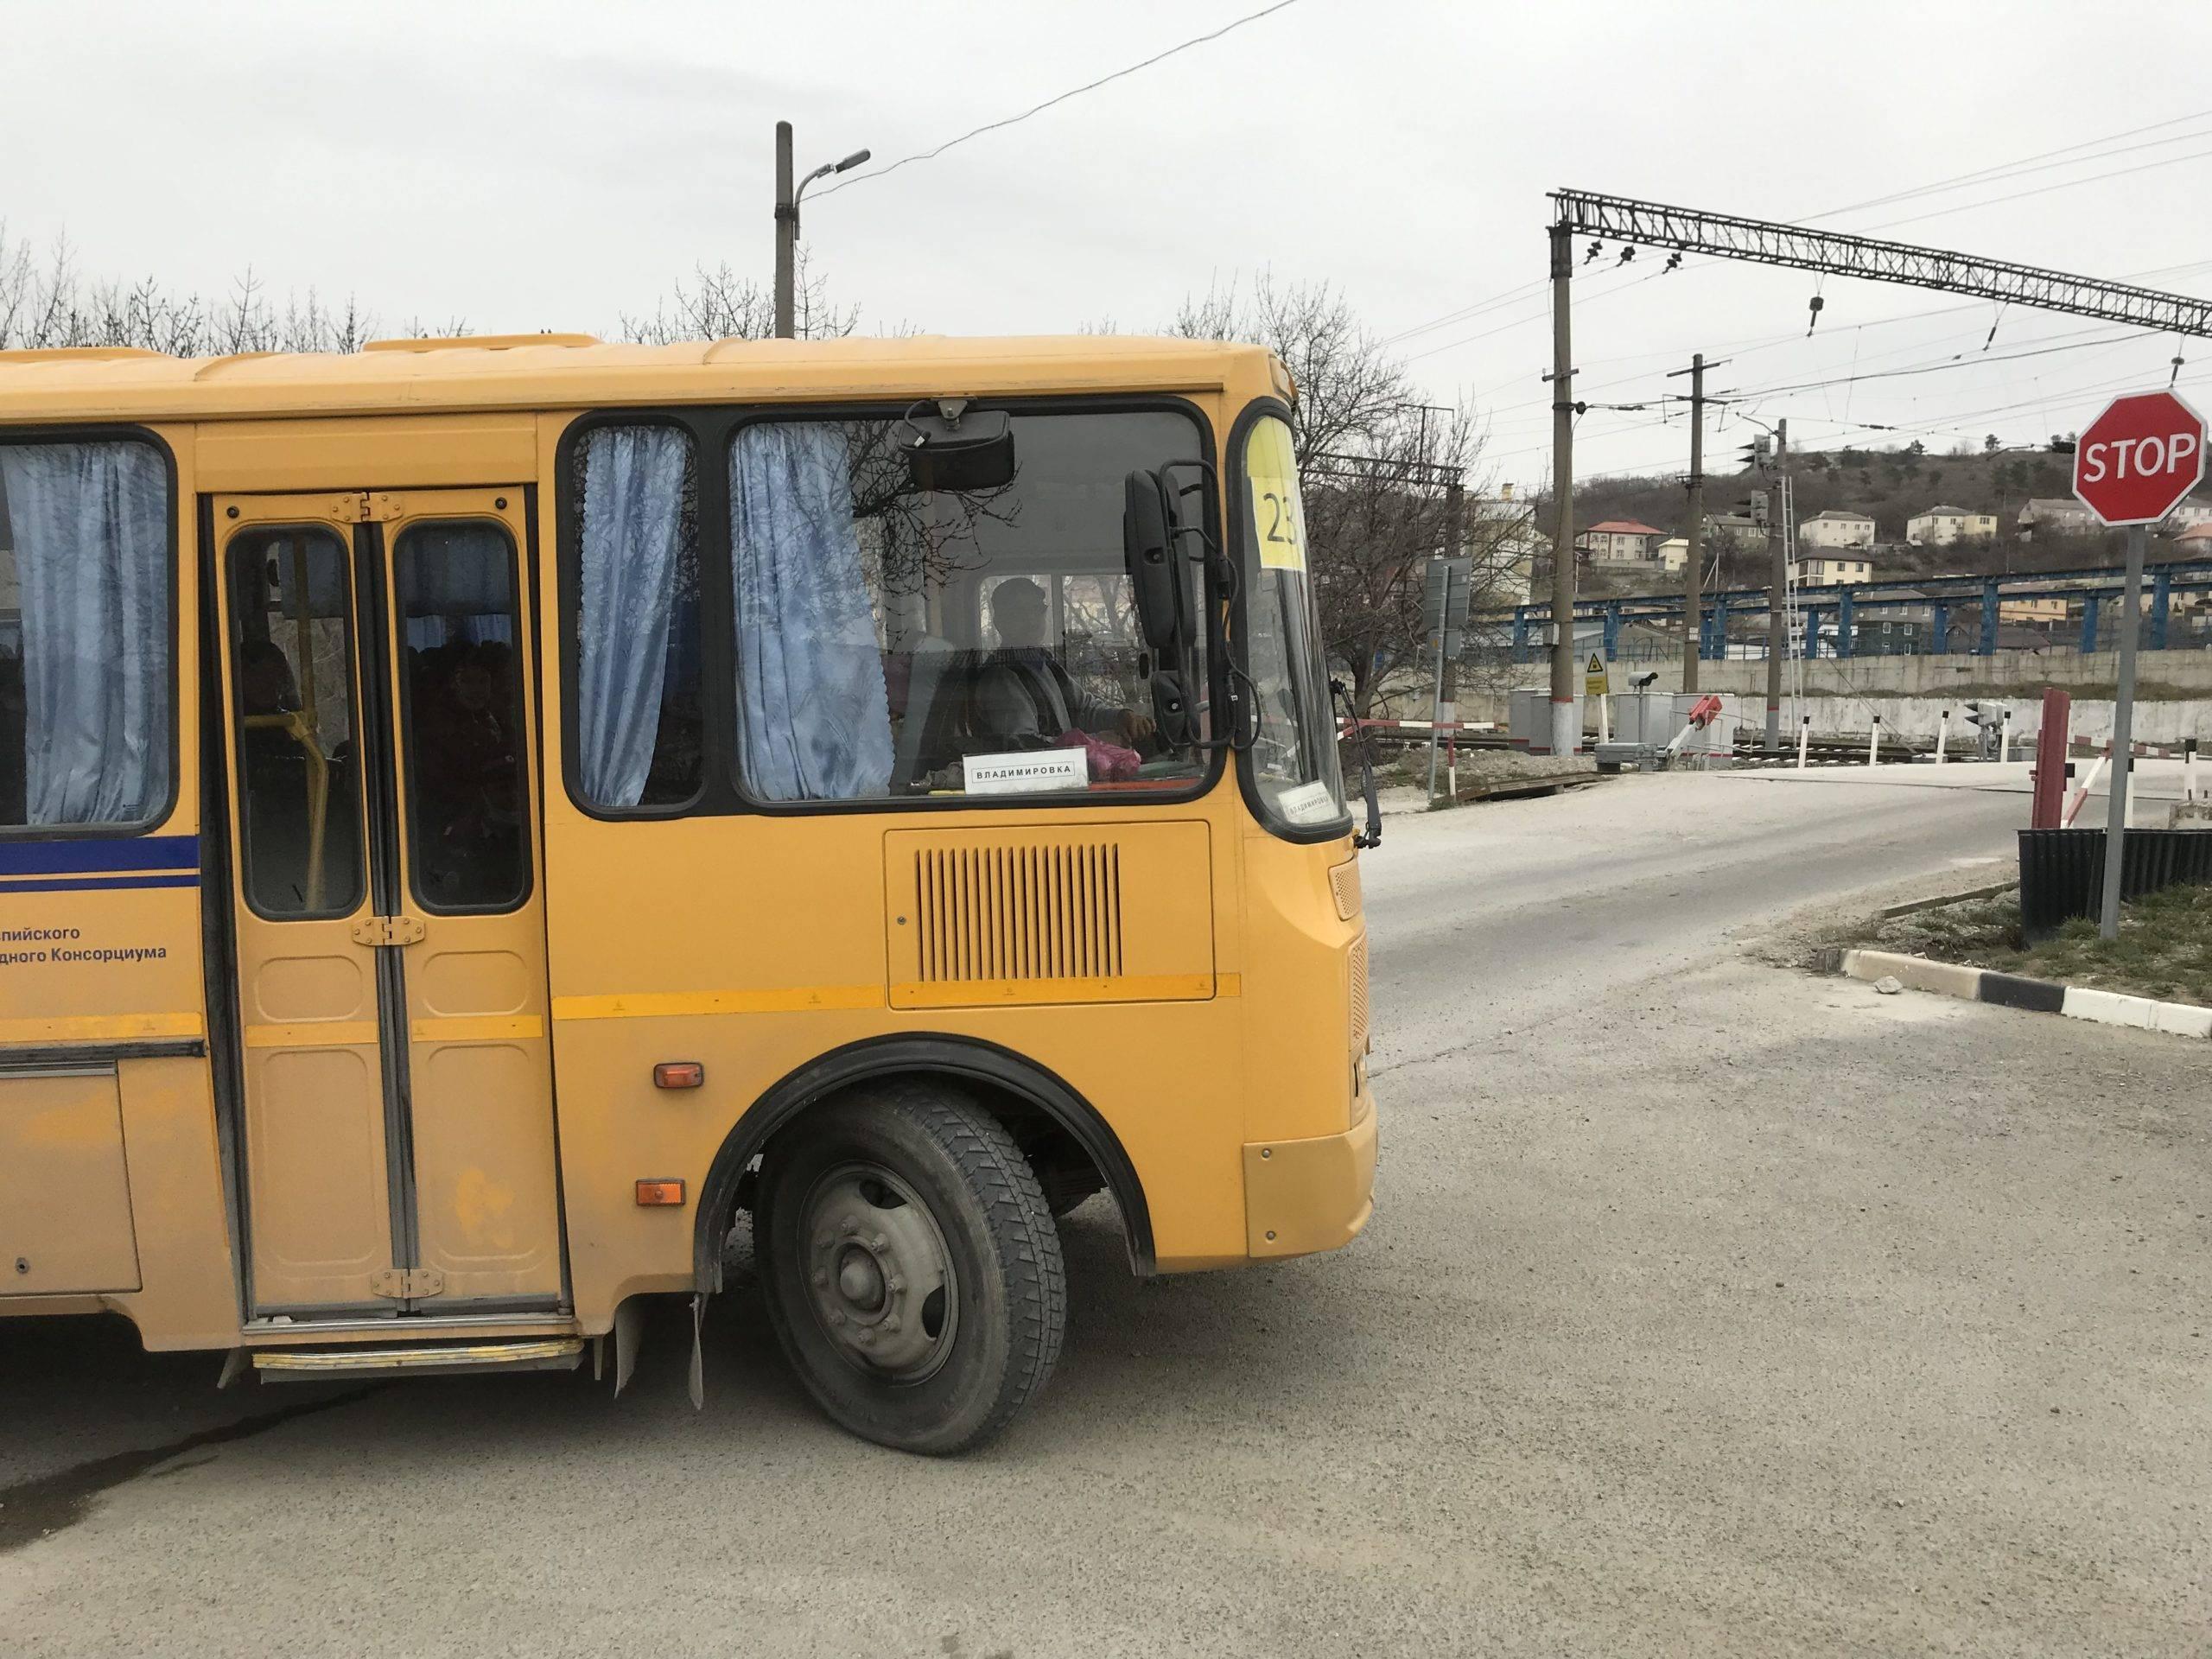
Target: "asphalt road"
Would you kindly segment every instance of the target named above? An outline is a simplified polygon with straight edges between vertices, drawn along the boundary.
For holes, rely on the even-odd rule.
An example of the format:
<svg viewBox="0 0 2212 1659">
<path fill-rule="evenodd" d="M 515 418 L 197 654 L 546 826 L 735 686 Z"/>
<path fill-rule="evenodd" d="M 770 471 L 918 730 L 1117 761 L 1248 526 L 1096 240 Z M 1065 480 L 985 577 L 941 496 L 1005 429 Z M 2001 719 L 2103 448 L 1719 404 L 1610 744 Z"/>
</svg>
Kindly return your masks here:
<svg viewBox="0 0 2212 1659">
<path fill-rule="evenodd" d="M 1878 885 L 1973 885 L 2006 849 L 2019 798 L 1963 791 L 1675 776 L 1395 822 L 1368 868 L 1384 1152 L 1374 1225 L 1338 1256 L 1139 1286 L 1122 1270 L 1111 1217 L 1096 1203 L 1070 1221 L 1073 1330 L 1054 1384 L 1000 1444 L 959 1462 L 918 1461 L 850 1440 L 813 1415 L 767 1350 L 758 1306 L 737 1300 L 710 1327 L 707 1411 L 687 1406 L 682 1319 L 659 1321 L 633 1391 L 618 1402 L 571 1376 L 213 1394 L 212 1358 L 144 1356 L 119 1325 L 0 1324 L 0 1654 L 15 1655 L 920 1655 L 2203 1653 L 2212 1638 L 2212 1054 L 2191 1041 L 1813 978 L 1759 959 L 1780 917 Z"/>
</svg>

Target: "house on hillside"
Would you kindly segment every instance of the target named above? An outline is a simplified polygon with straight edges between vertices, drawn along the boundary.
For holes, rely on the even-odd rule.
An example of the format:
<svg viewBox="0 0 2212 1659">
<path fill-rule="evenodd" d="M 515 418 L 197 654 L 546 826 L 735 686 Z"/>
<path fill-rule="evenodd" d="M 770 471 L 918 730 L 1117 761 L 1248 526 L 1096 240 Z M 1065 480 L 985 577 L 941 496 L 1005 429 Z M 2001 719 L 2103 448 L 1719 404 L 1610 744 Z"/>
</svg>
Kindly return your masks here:
<svg viewBox="0 0 2212 1659">
<path fill-rule="evenodd" d="M 2175 551 L 2183 557 L 2196 558 L 2212 556 L 2212 518 L 2191 524 L 2174 537 Z"/>
<path fill-rule="evenodd" d="M 1666 572 L 1681 572 L 1686 565 L 1688 544 L 1687 537 L 1677 536 L 1669 537 L 1659 543 L 1655 555 L 1657 563 Z"/>
<path fill-rule="evenodd" d="M 1577 550 L 1591 563 L 1630 563 L 1649 562 L 1658 543 L 1665 538 L 1666 531 L 1633 520 L 1609 520 L 1592 525 L 1577 537 Z"/>
<path fill-rule="evenodd" d="M 2099 521 L 2086 505 L 2071 498 L 2037 498 L 2028 500 L 2021 508 L 2017 518 L 2018 526 L 2031 538 L 2037 531 L 2076 533 L 2092 532 L 2100 527 Z"/>
<path fill-rule="evenodd" d="M 1863 556 L 1848 556 L 1835 553 L 1824 553 L 1802 557 L 1799 562 L 1799 582 L 1805 587 L 1831 587 L 1847 583 L 1872 581 L 1870 559 Z"/>
<path fill-rule="evenodd" d="M 1735 512 L 1708 516 L 1705 524 L 1705 542 L 1707 550 L 1717 552 L 1722 550 L 1751 551 L 1764 548 L 1768 540 L 1768 524 L 1764 516 L 1750 512 Z"/>
<path fill-rule="evenodd" d="M 1956 506 L 1939 505 L 1907 520 L 1907 543 L 1917 546 L 1950 546 L 1962 541 L 1993 540 L 1997 534 L 1998 520 L 1995 514 L 1970 512 Z"/>
<path fill-rule="evenodd" d="M 1853 648 L 1858 656 L 1916 655 L 1923 652 L 1927 625 L 1918 617 L 1910 615 L 1855 619 L 1853 626 Z"/>
<path fill-rule="evenodd" d="M 2054 595 L 2024 595 L 2013 597 L 2000 597 L 1998 608 L 1999 623 L 2049 629 L 2063 626 L 2069 619 L 2069 605 L 2064 597 Z"/>
<path fill-rule="evenodd" d="M 1798 538 L 1802 547 L 1828 550 L 1872 546 L 1876 534 L 1876 520 L 1866 515 L 1831 508 L 1802 522 L 1798 527 Z"/>
</svg>

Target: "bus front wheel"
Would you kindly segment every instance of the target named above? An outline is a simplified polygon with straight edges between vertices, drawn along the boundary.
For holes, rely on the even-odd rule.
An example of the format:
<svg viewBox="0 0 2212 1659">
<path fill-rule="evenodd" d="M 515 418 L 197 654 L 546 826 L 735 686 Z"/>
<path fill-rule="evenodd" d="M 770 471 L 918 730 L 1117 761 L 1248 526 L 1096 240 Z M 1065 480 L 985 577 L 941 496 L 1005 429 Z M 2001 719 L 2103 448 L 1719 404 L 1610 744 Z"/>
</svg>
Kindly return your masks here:
<svg viewBox="0 0 2212 1659">
<path fill-rule="evenodd" d="M 1059 1353 L 1067 1314 L 1065 1270 L 1058 1235 L 1038 1179 L 1002 1125 L 957 1092 L 925 1083 L 874 1084 L 811 1111 L 778 1138 L 764 1160 L 754 1231 L 763 1247 L 766 1299 L 772 1325 L 802 1384 L 829 1416 L 855 1433 L 896 1449 L 935 1455 L 963 1452 L 996 1434 L 1045 1383 Z"/>
</svg>

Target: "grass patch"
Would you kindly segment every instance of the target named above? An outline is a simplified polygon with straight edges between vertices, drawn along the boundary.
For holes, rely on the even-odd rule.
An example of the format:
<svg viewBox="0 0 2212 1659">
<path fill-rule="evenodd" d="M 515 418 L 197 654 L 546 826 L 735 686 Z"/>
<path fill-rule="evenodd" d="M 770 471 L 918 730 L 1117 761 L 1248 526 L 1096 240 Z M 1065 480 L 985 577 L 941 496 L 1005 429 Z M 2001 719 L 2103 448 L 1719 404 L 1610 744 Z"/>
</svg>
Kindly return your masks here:
<svg viewBox="0 0 2212 1659">
<path fill-rule="evenodd" d="M 2022 931 L 2017 894 L 1938 907 L 1886 920 L 1854 944 L 2158 1000 L 2212 1006 L 2212 887 L 2179 885 L 2127 903 L 2122 908 L 2120 937 L 2110 942 L 2100 939 L 2094 920 L 2076 918 L 2048 938 L 2030 944 Z"/>
</svg>

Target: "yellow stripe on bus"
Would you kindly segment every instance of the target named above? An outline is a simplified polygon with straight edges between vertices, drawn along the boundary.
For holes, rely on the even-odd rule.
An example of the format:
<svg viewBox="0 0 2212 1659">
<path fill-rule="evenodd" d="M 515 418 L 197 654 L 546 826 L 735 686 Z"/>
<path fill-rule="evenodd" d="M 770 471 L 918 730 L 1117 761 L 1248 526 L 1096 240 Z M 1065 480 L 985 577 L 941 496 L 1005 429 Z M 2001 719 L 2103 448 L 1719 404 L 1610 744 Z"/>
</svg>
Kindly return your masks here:
<svg viewBox="0 0 2212 1659">
<path fill-rule="evenodd" d="M 0 1020 L 0 1044 L 73 1043 L 201 1038 L 206 1033 L 203 1018 L 194 1012 L 118 1015 L 53 1016 Z"/>
<path fill-rule="evenodd" d="M 766 990 L 562 996 L 552 999 L 552 1017 L 557 1021 L 727 1014 L 880 1009 L 887 1005 L 886 988 L 864 985 L 809 987 Z M 947 1006 L 997 1002 L 1198 1000 L 1241 997 L 1241 975 L 1216 975 L 1073 982 L 988 982 L 894 988 L 902 998 L 918 991 L 918 1001 Z M 1096 988 L 1110 988 L 1103 996 Z"/>
<path fill-rule="evenodd" d="M 545 1037 L 545 1021 L 539 1016 L 449 1016 L 415 1020 L 410 1022 L 410 1039 L 416 1042 L 461 1042 L 537 1040 Z"/>
<path fill-rule="evenodd" d="M 1200 974 L 1176 976 L 1132 976 L 1037 979 L 996 979 L 900 982 L 892 986 L 892 1001 L 902 1007 L 971 1007 L 1005 1004 L 1060 1005 L 1109 1002 L 1205 1001 L 1217 995 L 1216 976 Z"/>
<path fill-rule="evenodd" d="M 244 1029 L 244 1043 L 247 1048 L 282 1048 L 375 1045 L 379 1039 L 378 1024 L 372 1020 L 357 1021 L 314 1021 L 296 1023 L 246 1025 Z"/>
<path fill-rule="evenodd" d="M 766 990 L 729 990 L 698 993 L 639 994 L 555 997 L 551 1004 L 555 1020 L 570 1020 L 741 1013 L 767 1013 L 880 1008 L 885 1003 L 885 991 L 880 985 L 810 987 Z"/>
</svg>

